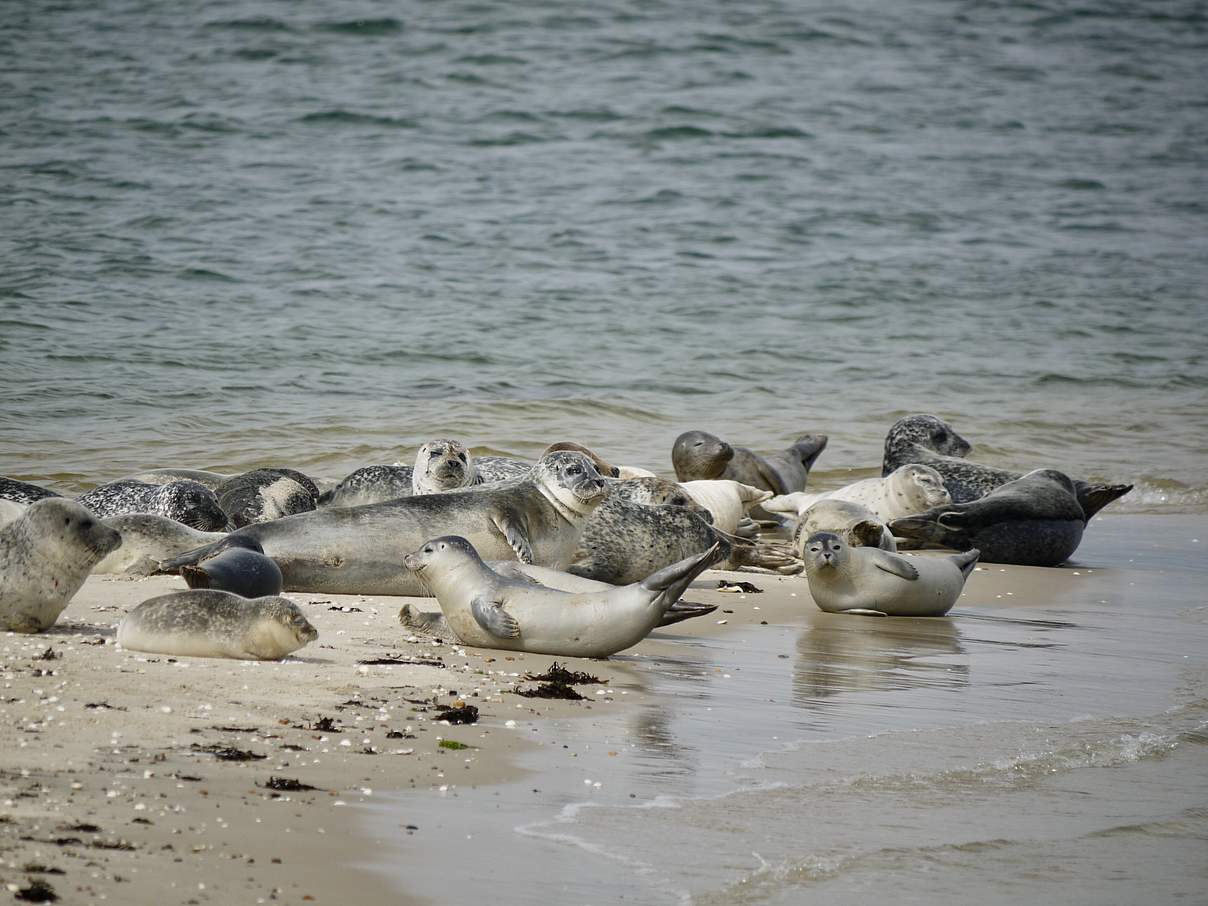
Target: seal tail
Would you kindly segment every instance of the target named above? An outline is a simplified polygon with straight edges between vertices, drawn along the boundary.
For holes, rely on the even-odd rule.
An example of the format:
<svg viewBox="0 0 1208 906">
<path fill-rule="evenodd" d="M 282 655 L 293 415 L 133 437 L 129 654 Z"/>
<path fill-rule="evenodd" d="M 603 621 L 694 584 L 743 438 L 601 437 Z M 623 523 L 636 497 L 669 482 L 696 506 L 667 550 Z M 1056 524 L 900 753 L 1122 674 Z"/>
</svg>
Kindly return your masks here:
<svg viewBox="0 0 1208 906">
<path fill-rule="evenodd" d="M 1076 483 L 1077 498 L 1087 520 L 1109 504 L 1132 490 L 1135 485 L 1115 485 L 1093 484 L 1080 481 Z"/>
<path fill-rule="evenodd" d="M 206 571 L 199 566 L 193 565 L 183 565 L 180 569 L 180 574 L 184 579 L 189 588 L 194 588 L 207 589 L 211 587 L 210 578 Z"/>
<path fill-rule="evenodd" d="M 980 552 L 976 547 L 955 555 L 949 558 L 958 568 L 967 580 L 975 568 L 980 556 Z"/>
<path fill-rule="evenodd" d="M 202 561 L 215 555 L 230 545 L 225 538 L 194 549 L 169 560 L 160 561 L 154 575 L 171 575 L 182 574 L 182 568 L 188 566 L 194 567 Z"/>
<path fill-rule="evenodd" d="M 663 602 L 665 608 L 670 609 L 697 576 L 723 556 L 721 543 L 717 542 L 703 553 L 679 561 L 652 574 L 640 583 L 642 589 L 652 593 Z"/>
<path fill-rule="evenodd" d="M 704 616 L 715 611 L 719 605 L 714 605 L 692 602 L 677 601 L 665 611 L 658 626 L 663 627 L 694 617 Z"/>
<path fill-rule="evenodd" d="M 825 449 L 829 441 L 829 437 L 825 435 L 806 434 L 799 437 L 790 448 L 796 453 L 807 472 L 811 469 L 815 461 Z"/>
</svg>

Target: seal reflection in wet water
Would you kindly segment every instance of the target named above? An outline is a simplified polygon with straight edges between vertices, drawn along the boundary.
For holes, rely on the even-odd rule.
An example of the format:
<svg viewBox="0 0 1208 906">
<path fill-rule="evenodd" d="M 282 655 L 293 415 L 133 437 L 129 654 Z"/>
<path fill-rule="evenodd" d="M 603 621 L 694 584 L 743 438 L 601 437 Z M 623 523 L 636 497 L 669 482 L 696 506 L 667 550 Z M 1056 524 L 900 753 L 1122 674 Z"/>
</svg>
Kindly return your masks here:
<svg viewBox="0 0 1208 906">
<path fill-rule="evenodd" d="M 569 593 L 503 577 L 488 567 L 470 542 L 459 536 L 445 536 L 430 541 L 404 558 L 405 565 L 416 573 L 435 595 L 451 631 L 466 645 L 573 657 L 606 657 L 638 643 L 655 627 L 691 582 L 719 556 L 718 546 L 658 571 L 641 582 L 597 592 Z"/>
</svg>

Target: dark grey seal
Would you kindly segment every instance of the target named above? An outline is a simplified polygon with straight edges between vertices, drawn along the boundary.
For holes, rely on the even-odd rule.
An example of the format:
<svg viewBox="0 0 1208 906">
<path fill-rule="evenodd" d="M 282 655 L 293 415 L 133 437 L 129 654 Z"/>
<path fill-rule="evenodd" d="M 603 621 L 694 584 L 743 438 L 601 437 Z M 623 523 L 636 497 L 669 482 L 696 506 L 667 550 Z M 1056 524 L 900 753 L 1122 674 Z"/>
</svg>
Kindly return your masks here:
<svg viewBox="0 0 1208 906">
<path fill-rule="evenodd" d="M 810 468 L 827 445 L 827 435 L 803 435 L 788 449 L 774 454 L 760 455 L 745 447 L 733 446 L 713 435 L 702 431 L 690 431 L 680 435 L 673 444 L 672 461 L 678 481 L 721 479 L 730 479 L 780 495 L 804 490 Z"/>
<path fill-rule="evenodd" d="M 971 449 L 970 444 L 941 419 L 932 415 L 912 415 L 901 418 L 890 428 L 885 441 L 882 476 L 887 476 L 903 464 L 920 463 L 932 467 L 943 477 L 944 483 L 955 503 L 963 503 L 978 499 L 1007 483 L 1021 477 L 1020 473 L 999 469 L 962 459 Z M 1085 516 L 1088 520 L 1105 506 L 1132 490 L 1133 485 L 1105 485 L 1073 479 L 1076 496 Z"/>
<path fill-rule="evenodd" d="M 219 505 L 236 528 L 259 522 L 264 522 L 316 509 L 319 492 L 313 481 L 306 475 L 291 469 L 266 468 L 251 471 L 235 476 L 222 483 L 215 492 Z"/>
<path fill-rule="evenodd" d="M 1079 546 L 1087 521 L 1077 499 L 1075 484 L 1067 475 L 1055 470 L 1036 470 L 997 487 L 983 497 L 967 502 L 936 507 L 922 514 L 900 518 L 889 522 L 889 529 L 897 536 L 960 550 L 979 549 L 983 562 L 1036 566 L 1055 566 L 1067 560 Z"/>
<path fill-rule="evenodd" d="M 14 479 L 0 476 L 0 499 L 7 500 L 19 504 L 28 505 L 42 499 L 62 496 L 55 492 L 39 486 Z"/>
<path fill-rule="evenodd" d="M 248 538 L 232 538 L 232 545 L 195 565 L 182 567 L 180 572 L 189 588 L 213 589 L 230 592 L 245 598 L 255 598 L 278 595 L 282 591 L 283 579 L 281 571 L 275 562 L 263 554 L 258 543 Z"/>
<path fill-rule="evenodd" d="M 515 559 L 561 569 L 572 563 L 585 520 L 609 492 L 590 460 L 578 453 L 560 452 L 546 455 L 526 477 L 503 485 L 417 496 L 357 507 L 333 507 L 245 527 L 227 537 L 254 538 L 282 570 L 285 589 L 316 592 L 407 595 L 423 594 L 420 585 L 402 563 L 403 554 L 431 538 L 447 534 L 463 535 L 489 559 Z M 200 562 L 223 542 L 200 548 L 161 565 L 168 572 Z"/>
<path fill-rule="evenodd" d="M 212 492 L 199 483 L 189 480 L 177 481 L 164 485 L 155 485 L 129 479 L 122 479 L 99 487 L 79 497 L 79 502 L 100 518 L 129 514 L 142 513 L 164 516 L 201 531 L 217 531 L 228 527 L 228 518 Z"/>
</svg>

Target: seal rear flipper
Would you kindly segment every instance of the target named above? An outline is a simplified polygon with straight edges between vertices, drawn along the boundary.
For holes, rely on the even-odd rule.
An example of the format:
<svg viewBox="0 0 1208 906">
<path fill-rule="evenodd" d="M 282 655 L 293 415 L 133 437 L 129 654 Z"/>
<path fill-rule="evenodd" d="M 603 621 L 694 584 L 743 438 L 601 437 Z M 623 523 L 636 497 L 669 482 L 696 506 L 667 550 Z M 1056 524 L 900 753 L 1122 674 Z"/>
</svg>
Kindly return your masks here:
<svg viewBox="0 0 1208 906">
<path fill-rule="evenodd" d="M 640 583 L 640 587 L 644 590 L 661 593 L 660 597 L 667 608 L 672 607 L 688 586 L 698 575 L 723 556 L 721 542 L 715 542 L 712 547 L 700 554 L 681 560 L 654 573 Z"/>
<path fill-rule="evenodd" d="M 189 588 L 193 588 L 206 589 L 210 588 L 210 578 L 206 571 L 199 566 L 186 564 L 180 567 L 180 574 L 184 579 Z"/>
<path fill-rule="evenodd" d="M 798 457 L 807 472 L 811 469 L 814 463 L 826 447 L 829 441 L 828 435 L 819 435 L 807 434 L 800 437 L 795 441 L 791 448 Z"/>
<path fill-rule="evenodd" d="M 471 612 L 479 626 L 490 634 L 498 638 L 507 639 L 518 638 L 520 634 L 520 627 L 515 618 L 505 612 L 499 603 L 476 596 L 471 602 Z"/>
<path fill-rule="evenodd" d="M 154 575 L 178 575 L 182 566 L 195 566 L 204 560 L 213 556 L 230 546 L 227 539 L 223 538 L 218 541 L 193 549 L 171 559 L 160 561 Z"/>
<path fill-rule="evenodd" d="M 523 526 L 518 523 L 507 515 L 498 515 L 493 518 L 494 524 L 507 541 L 518 559 L 524 563 L 533 564 L 533 554 L 529 540 Z"/>
<path fill-rule="evenodd" d="M 966 579 L 971 575 L 980 557 L 980 552 L 976 547 L 967 551 L 952 556 L 947 558 L 956 565 Z"/>
<path fill-rule="evenodd" d="M 916 567 L 906 561 L 902 558 L 876 548 L 865 548 L 872 557 L 873 565 L 883 571 L 908 581 L 918 581 L 919 573 Z"/>
<path fill-rule="evenodd" d="M 658 625 L 661 627 L 670 625 L 688 619 L 699 616 L 703 616 L 713 612 L 717 609 L 718 605 L 714 605 L 692 602 L 676 601 L 664 613 Z"/>
<path fill-rule="evenodd" d="M 1086 521 L 1110 503 L 1130 492 L 1133 488 L 1133 484 L 1123 485 L 1112 485 L 1092 484 L 1082 481 L 1075 481 L 1076 494 L 1079 504 L 1083 510 Z"/>
<path fill-rule="evenodd" d="M 931 511 L 927 513 L 898 518 L 889 522 L 887 526 L 895 538 L 907 539 L 925 545 L 933 545 L 958 549 L 967 549 L 970 545 L 962 542 L 962 533 L 959 529 L 951 530 L 940 523 L 935 511 Z M 943 516 L 960 515 L 950 511 L 939 514 Z"/>
</svg>

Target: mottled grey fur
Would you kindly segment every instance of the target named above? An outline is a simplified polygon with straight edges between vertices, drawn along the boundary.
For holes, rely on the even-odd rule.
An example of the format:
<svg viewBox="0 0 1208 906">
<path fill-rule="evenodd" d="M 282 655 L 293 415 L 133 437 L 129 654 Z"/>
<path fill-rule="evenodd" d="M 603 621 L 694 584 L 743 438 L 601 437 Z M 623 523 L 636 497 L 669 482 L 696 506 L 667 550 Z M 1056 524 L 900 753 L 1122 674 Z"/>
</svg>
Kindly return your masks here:
<svg viewBox="0 0 1208 906">
<path fill-rule="evenodd" d="M 414 469 L 408 466 L 373 465 L 358 469 L 340 481 L 338 485 L 320 496 L 318 502 L 321 506 L 346 507 L 374 504 L 412 496 Z"/>
<path fill-rule="evenodd" d="M 250 471 L 233 477 L 222 483 L 215 492 L 219 505 L 236 528 L 316 509 L 319 492 L 313 481 L 302 473 L 289 469 L 267 468 Z"/>
<path fill-rule="evenodd" d="M 80 496 L 79 502 L 100 518 L 135 513 L 147 513 L 166 517 L 202 531 L 214 531 L 224 529 L 228 524 L 228 519 L 213 493 L 201 484 L 188 480 L 177 481 L 164 485 L 155 485 L 129 479 L 122 479 L 99 487 Z"/>
<path fill-rule="evenodd" d="M 42 499 L 62 496 L 55 492 L 45 488 L 18 480 L 0 476 L 0 498 L 22 504 L 27 505 Z"/>
</svg>

